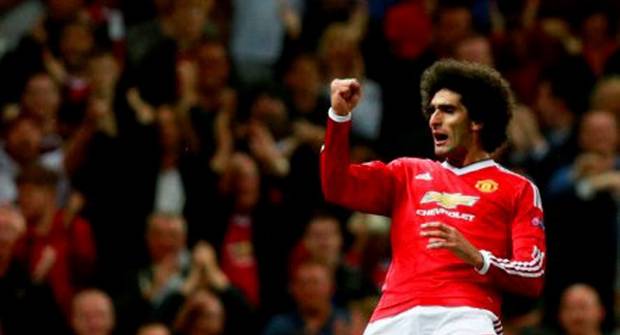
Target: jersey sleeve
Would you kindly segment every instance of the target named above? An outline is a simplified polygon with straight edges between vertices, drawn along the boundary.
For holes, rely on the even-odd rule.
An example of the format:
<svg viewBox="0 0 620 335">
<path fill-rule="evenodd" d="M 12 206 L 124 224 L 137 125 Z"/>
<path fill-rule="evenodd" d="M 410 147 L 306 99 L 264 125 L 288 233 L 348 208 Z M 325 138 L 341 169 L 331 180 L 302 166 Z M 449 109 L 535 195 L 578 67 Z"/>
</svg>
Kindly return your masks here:
<svg viewBox="0 0 620 335">
<path fill-rule="evenodd" d="M 351 125 L 351 120 L 343 120 L 335 121 L 331 113 L 327 124 L 325 144 L 321 152 L 321 183 L 324 196 L 327 201 L 354 210 L 383 215 L 387 215 L 391 212 L 394 184 L 393 176 L 390 166 L 378 161 L 361 164 L 351 164 L 349 157 L 349 136 Z"/>
<path fill-rule="evenodd" d="M 528 181 L 517 198 L 515 203 L 516 213 L 511 223 L 512 247 L 510 258 L 500 258 L 488 251 L 481 250 L 484 260 L 484 266 L 479 272 L 490 277 L 494 283 L 504 290 L 523 295 L 532 296 L 539 296 L 542 290 L 546 259 L 546 250 L 543 219 L 543 211 L 540 196 L 537 187 Z"/>
</svg>

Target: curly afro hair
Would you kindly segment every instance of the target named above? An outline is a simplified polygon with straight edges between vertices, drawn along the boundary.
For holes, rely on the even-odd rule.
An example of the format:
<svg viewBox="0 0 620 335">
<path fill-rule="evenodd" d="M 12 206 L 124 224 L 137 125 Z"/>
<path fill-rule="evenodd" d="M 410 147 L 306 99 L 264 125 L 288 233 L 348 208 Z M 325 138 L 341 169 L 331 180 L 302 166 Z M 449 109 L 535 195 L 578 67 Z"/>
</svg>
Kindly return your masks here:
<svg viewBox="0 0 620 335">
<path fill-rule="evenodd" d="M 434 95 L 441 89 L 447 89 L 461 95 L 461 102 L 467 109 L 470 119 L 483 125 L 480 133 L 481 145 L 486 152 L 493 152 L 507 140 L 507 127 L 511 117 L 514 106 L 514 98 L 508 83 L 496 70 L 484 65 L 453 60 L 442 60 L 436 62 L 423 72 L 421 83 L 422 110 L 426 117 L 431 117 L 427 109 Z"/>
</svg>

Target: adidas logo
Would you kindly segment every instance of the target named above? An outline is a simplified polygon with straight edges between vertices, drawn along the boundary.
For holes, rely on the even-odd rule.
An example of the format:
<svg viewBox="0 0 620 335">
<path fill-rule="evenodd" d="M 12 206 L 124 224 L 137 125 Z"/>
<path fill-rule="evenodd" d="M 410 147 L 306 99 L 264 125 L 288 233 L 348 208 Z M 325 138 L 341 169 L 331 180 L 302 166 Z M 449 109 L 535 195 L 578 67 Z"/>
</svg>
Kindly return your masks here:
<svg viewBox="0 0 620 335">
<path fill-rule="evenodd" d="M 418 180 L 424 180 L 429 181 L 433 179 L 430 173 L 428 172 L 420 174 L 419 174 L 415 176 L 415 179 Z"/>
</svg>

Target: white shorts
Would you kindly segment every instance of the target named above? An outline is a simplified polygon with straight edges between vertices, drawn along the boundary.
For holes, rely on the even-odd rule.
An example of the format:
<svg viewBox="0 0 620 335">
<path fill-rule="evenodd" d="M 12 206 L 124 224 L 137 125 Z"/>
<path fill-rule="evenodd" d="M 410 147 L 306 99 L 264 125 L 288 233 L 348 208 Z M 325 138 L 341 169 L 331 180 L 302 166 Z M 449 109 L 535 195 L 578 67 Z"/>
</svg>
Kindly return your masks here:
<svg viewBox="0 0 620 335">
<path fill-rule="evenodd" d="M 503 334 L 503 329 L 500 320 L 491 312 L 487 310 L 469 307 L 416 306 L 408 310 L 393 316 L 377 320 L 368 324 L 366 329 L 363 334 L 366 335 L 389 335 L 393 334 L 406 335 L 499 335 Z"/>
</svg>

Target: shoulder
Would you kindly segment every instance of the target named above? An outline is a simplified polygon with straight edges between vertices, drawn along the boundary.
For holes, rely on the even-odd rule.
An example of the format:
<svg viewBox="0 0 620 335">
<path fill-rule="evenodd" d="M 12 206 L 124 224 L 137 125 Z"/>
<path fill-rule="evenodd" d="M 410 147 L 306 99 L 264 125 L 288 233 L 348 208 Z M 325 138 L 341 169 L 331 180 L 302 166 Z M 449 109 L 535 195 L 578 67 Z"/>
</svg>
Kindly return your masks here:
<svg viewBox="0 0 620 335">
<path fill-rule="evenodd" d="M 369 79 L 363 81 L 363 86 L 364 94 L 369 94 L 373 96 L 380 96 L 381 94 L 381 88 L 379 84 L 371 80 L 367 80 Z"/>
<path fill-rule="evenodd" d="M 503 182 L 512 186 L 511 188 L 516 196 L 523 197 L 531 198 L 533 197 L 536 207 L 542 208 L 542 204 L 540 192 L 537 186 L 531 179 L 524 175 L 522 175 L 506 168 L 499 164 L 496 164 L 497 170 L 500 175 Z"/>
<path fill-rule="evenodd" d="M 299 329 L 300 324 L 299 319 L 296 315 L 292 313 L 286 314 L 280 314 L 275 316 L 271 319 L 267 325 L 265 334 L 283 334 L 292 333 Z"/>
<path fill-rule="evenodd" d="M 63 166 L 64 155 L 64 151 L 60 148 L 51 151 L 46 153 L 40 156 L 40 163 L 45 167 L 59 173 L 62 172 Z"/>
<path fill-rule="evenodd" d="M 520 174 L 505 167 L 500 164 L 496 163 L 497 172 L 501 177 L 502 179 L 518 186 L 519 187 L 526 187 L 524 186 L 537 187 L 534 183 L 530 178 L 525 175 Z"/>
<path fill-rule="evenodd" d="M 340 307 L 334 306 L 333 311 L 333 315 L 335 319 L 340 320 L 350 321 L 351 317 L 351 316 L 348 310 L 345 309 Z"/>
<path fill-rule="evenodd" d="M 55 220 L 55 224 L 61 226 L 68 227 L 68 230 L 72 232 L 81 236 L 86 237 L 85 235 L 91 235 L 92 233 L 90 223 L 85 219 L 75 213 L 71 213 L 65 210 L 60 210 L 56 213 Z M 70 224 L 67 226 L 68 222 L 65 220 L 69 220 Z"/>
<path fill-rule="evenodd" d="M 440 165 L 435 161 L 428 159 L 419 158 L 411 157 L 403 157 L 392 160 L 388 165 L 394 167 L 424 167 L 435 168 Z"/>
</svg>

